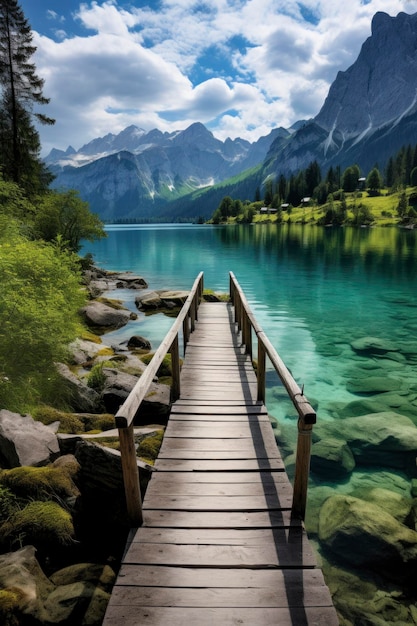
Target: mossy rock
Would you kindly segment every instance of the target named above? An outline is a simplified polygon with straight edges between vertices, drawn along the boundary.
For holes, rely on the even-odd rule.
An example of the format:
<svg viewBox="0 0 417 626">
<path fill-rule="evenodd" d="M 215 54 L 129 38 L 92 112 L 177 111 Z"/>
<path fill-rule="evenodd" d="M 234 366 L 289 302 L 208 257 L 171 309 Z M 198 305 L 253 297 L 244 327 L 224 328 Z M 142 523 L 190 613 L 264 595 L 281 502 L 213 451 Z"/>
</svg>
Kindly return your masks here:
<svg viewBox="0 0 417 626">
<path fill-rule="evenodd" d="M 32 415 L 35 420 L 40 422 L 47 426 L 56 422 L 59 422 L 58 432 L 69 434 L 80 434 L 84 432 L 84 426 L 82 420 L 75 414 L 61 411 L 49 406 L 41 406 L 33 410 Z"/>
<path fill-rule="evenodd" d="M 157 457 L 161 446 L 164 434 L 163 429 L 157 432 L 150 435 L 146 435 L 139 443 L 137 455 L 142 459 L 147 462 L 153 464 Z"/>
<path fill-rule="evenodd" d="M 169 377 L 172 375 L 171 356 L 170 354 L 166 354 L 157 372 L 157 377 Z M 153 353 L 151 354 L 147 354 L 141 357 L 141 361 L 147 365 L 150 363 L 154 355 Z"/>
<path fill-rule="evenodd" d="M 34 498 L 39 500 L 55 498 L 59 498 L 63 499 L 80 495 L 71 478 L 68 468 L 51 466 L 38 467 L 24 466 L 2 471 L 0 473 L 0 485 L 9 489 L 20 498 Z"/>
<path fill-rule="evenodd" d="M 15 512 L 10 519 L 1 526 L 0 531 L 3 539 L 8 540 L 11 545 L 32 544 L 37 547 L 45 547 L 49 552 L 53 552 L 54 547 L 61 547 L 71 545 L 74 540 L 74 528 L 72 518 L 69 512 L 55 502 L 49 501 L 40 501 L 34 500 L 28 504 L 22 509 Z"/>
</svg>

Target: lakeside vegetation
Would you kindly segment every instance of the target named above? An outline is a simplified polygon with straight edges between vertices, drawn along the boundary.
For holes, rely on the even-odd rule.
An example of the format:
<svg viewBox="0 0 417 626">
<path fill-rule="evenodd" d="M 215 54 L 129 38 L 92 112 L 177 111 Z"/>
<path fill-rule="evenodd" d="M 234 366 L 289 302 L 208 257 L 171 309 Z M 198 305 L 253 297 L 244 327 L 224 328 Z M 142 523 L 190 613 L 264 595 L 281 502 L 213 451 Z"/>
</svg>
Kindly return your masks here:
<svg viewBox="0 0 417 626">
<path fill-rule="evenodd" d="M 254 201 L 244 200 L 227 195 L 223 197 L 210 219 L 210 223 L 250 223 L 254 222 L 301 223 L 311 223 L 323 226 L 351 225 L 355 226 L 388 225 L 401 225 L 413 228 L 417 221 L 417 146 L 407 145 L 390 158 L 383 174 L 376 165 L 365 178 L 357 164 L 347 167 L 342 173 L 340 167 L 330 167 L 324 178 L 317 160 L 311 162 L 307 168 L 287 178 L 283 175 L 269 176 L 254 192 Z"/>
<path fill-rule="evenodd" d="M 82 331 L 78 310 L 88 297 L 82 288 L 83 261 L 78 254 L 82 238 L 92 241 L 105 236 L 103 224 L 74 190 L 54 191 L 49 188 L 53 178 L 40 157 L 40 138 L 34 124 L 34 119 L 43 124 L 53 124 L 54 120 L 32 109 L 49 103 L 43 94 L 43 80 L 38 77 L 31 59 L 36 49 L 32 44 L 33 34 L 21 8 L 16 0 L 10 0 L 0 5 L 0 267 L 0 314 L 2 321 L 0 336 L 0 407 L 19 412 L 31 411 L 38 403 L 59 398 L 64 402 L 55 363 L 65 358 L 68 344 Z"/>
<path fill-rule="evenodd" d="M 313 224 L 325 226 L 337 225 L 366 226 L 396 226 L 413 227 L 417 222 L 417 200 L 415 187 L 408 187 L 404 190 L 393 192 L 385 188 L 380 190 L 380 195 L 375 196 L 365 191 L 354 192 L 345 194 L 343 200 L 332 200 L 320 206 L 313 199 L 301 206 L 290 207 L 283 210 L 266 207 L 263 201 L 259 201 L 251 203 L 242 203 L 242 211 L 236 215 L 221 216 L 219 220 L 215 214 L 209 223 L 217 224 L 222 223 L 252 223 Z"/>
</svg>

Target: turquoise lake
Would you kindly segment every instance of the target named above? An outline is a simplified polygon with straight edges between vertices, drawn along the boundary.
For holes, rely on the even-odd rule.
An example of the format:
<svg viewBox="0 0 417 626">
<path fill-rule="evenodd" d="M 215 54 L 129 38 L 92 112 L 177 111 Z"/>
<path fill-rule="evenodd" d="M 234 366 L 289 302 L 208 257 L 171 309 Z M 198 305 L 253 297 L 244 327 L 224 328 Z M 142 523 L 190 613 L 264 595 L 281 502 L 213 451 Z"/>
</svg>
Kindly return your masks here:
<svg viewBox="0 0 417 626">
<path fill-rule="evenodd" d="M 169 225 L 107 226 L 107 239 L 85 246 L 83 252 L 92 252 L 96 265 L 115 271 L 131 271 L 144 277 L 151 289 L 189 289 L 198 273 L 204 270 L 205 288 L 226 293 L 229 288 L 229 272 L 233 271 L 245 292 L 253 312 L 295 379 L 317 411 L 316 434 L 322 424 L 337 439 L 344 419 L 355 416 L 373 437 L 370 414 L 383 413 L 377 431 L 383 433 L 388 420 L 399 431 L 407 418 L 417 425 L 417 232 L 393 228 L 323 228 L 315 226 L 265 224 L 237 226 Z M 326 580 L 331 587 L 336 607 L 354 623 L 367 624 L 417 623 L 410 620 L 409 604 L 415 602 L 415 593 L 409 600 L 398 580 L 397 600 L 390 597 L 392 586 L 390 561 L 377 565 L 376 573 L 359 567 L 352 577 L 338 566 L 346 567 L 345 557 L 330 556 L 319 536 L 319 514 L 328 498 L 336 494 L 359 497 L 367 502 L 369 490 L 387 494 L 386 488 L 411 505 L 411 478 L 417 478 L 413 449 L 409 455 L 410 467 L 400 470 L 402 457 L 392 451 L 378 450 L 377 457 L 363 455 L 355 467 L 337 478 L 339 462 L 321 472 L 312 466 L 308 495 L 306 528 L 319 554 Z M 267 371 L 267 406 L 269 414 L 278 421 L 276 436 L 290 476 L 293 468 L 291 456 L 295 448 L 297 433 L 297 416 L 274 371 Z M 119 330 L 103 336 L 104 342 L 111 345 L 120 343 L 136 333 L 147 337 L 155 350 L 172 324 L 172 319 L 160 313 L 148 317 L 138 311 L 138 319 Z M 127 307 L 136 312 L 134 290 L 116 290 L 108 293 L 109 297 L 122 299 Z M 357 349 L 361 342 L 383 348 L 372 354 Z M 357 538 L 346 550 L 356 555 Z M 375 576 L 376 583 L 371 592 L 368 583 Z"/>
<path fill-rule="evenodd" d="M 317 409 L 319 422 L 338 420 L 342 408 L 364 396 L 350 392 L 349 381 L 357 375 L 357 365 L 373 368 L 372 362 L 357 355 L 350 345 L 353 340 L 371 336 L 391 343 L 400 348 L 416 341 L 414 354 L 378 360 L 377 369 L 388 378 L 400 382 L 410 417 L 417 423 L 417 272 L 417 237 L 415 232 L 393 228 L 356 229 L 346 228 L 322 228 L 306 225 L 278 226 L 274 224 L 236 226 L 172 225 L 106 226 L 108 238 L 85 246 L 82 253 L 92 252 L 96 265 L 113 270 L 129 270 L 143 276 L 151 289 L 189 289 L 198 273 L 204 270 L 205 288 L 227 293 L 229 284 L 229 271 L 233 271 L 245 292 L 253 311 L 294 378 Z M 268 372 L 268 411 L 280 422 L 285 440 L 292 446 L 296 436 L 296 415 L 290 403 L 282 399 L 282 391 L 273 372 Z M 110 335 L 112 343 L 120 342 L 134 334 L 140 334 L 150 339 L 154 350 L 172 324 L 172 319 L 161 314 L 146 317 L 139 312 L 138 320 Z M 112 292 L 112 297 L 123 298 L 128 307 L 136 311 L 133 291 Z M 372 393 L 366 397 L 375 403 L 376 412 L 385 393 Z M 360 468 L 360 472 L 370 472 L 369 468 Z"/>
</svg>

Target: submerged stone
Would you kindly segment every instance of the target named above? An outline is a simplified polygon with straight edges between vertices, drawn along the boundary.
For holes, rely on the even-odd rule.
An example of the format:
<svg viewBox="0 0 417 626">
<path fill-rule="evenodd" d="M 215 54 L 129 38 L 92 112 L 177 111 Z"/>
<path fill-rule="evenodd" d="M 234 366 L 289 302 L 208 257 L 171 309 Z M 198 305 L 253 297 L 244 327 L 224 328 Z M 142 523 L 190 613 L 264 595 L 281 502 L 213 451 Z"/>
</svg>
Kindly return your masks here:
<svg viewBox="0 0 417 626">
<path fill-rule="evenodd" d="M 409 563 L 417 563 L 417 532 L 401 524 L 391 515 L 376 505 L 351 496 L 337 495 L 327 499 L 320 510 L 319 527 L 319 538 L 322 543 L 344 561 L 358 567 L 365 566 L 373 568 L 379 568 L 383 567 L 386 572 L 390 572 L 390 564 L 394 567 L 396 572 Z M 394 570 L 390 573 L 395 576 Z"/>
<path fill-rule="evenodd" d="M 393 342 L 380 338 L 367 336 L 356 340 L 352 341 L 350 345 L 354 351 L 360 353 L 364 353 L 372 355 L 384 354 L 388 352 L 393 352 L 397 351 L 397 348 Z"/>
<path fill-rule="evenodd" d="M 384 392 L 401 390 L 401 382 L 395 379 L 390 378 L 386 376 L 384 377 L 370 376 L 362 379 L 352 379 L 348 381 L 346 387 L 349 392 L 355 394 L 374 394 Z"/>
<path fill-rule="evenodd" d="M 352 453 L 347 443 L 339 439 L 331 438 L 327 438 L 313 444 L 311 451 L 311 468 L 312 472 L 320 476 L 335 479 L 341 478 L 350 474 L 355 466 L 355 461 Z"/>
</svg>

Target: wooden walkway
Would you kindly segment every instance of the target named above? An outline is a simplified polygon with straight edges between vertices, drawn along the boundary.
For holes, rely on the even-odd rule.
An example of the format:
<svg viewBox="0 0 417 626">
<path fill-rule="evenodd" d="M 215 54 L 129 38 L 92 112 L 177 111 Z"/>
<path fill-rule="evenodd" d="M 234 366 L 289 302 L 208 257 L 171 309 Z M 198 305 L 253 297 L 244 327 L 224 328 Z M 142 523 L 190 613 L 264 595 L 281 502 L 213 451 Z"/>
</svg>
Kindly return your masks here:
<svg viewBox="0 0 417 626">
<path fill-rule="evenodd" d="M 197 326 L 189 341 L 181 374 L 181 396 L 173 407 L 159 456 L 143 504 L 144 523 L 131 537 L 104 620 L 104 626 L 202 626 L 242 624 L 253 626 L 333 626 L 339 623 L 329 592 L 315 558 L 301 521 L 291 519 L 292 490 L 278 450 L 265 406 L 256 401 L 256 378 L 249 358 L 241 347 L 232 317 L 232 306 L 222 303 L 202 303 L 199 309 Z"/>
</svg>

